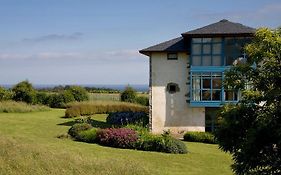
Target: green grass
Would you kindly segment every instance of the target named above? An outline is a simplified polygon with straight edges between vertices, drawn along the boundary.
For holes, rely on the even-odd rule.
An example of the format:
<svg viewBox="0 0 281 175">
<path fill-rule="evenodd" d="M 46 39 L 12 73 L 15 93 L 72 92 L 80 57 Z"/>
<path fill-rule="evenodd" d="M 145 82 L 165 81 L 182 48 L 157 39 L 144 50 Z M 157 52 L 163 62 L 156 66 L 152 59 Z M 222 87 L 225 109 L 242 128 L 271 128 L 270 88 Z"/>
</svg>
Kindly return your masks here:
<svg viewBox="0 0 281 175">
<path fill-rule="evenodd" d="M 116 175 L 137 174 L 158 174 L 160 175 L 171 174 L 175 175 L 180 174 L 185 174 L 224 175 L 231 174 L 230 165 L 232 163 L 230 155 L 221 152 L 216 145 L 186 142 L 190 154 L 180 155 L 152 152 L 146 152 L 133 150 L 113 148 L 73 141 L 69 139 L 58 139 L 57 136 L 66 133 L 74 119 L 68 119 L 62 118 L 64 115 L 64 110 L 50 110 L 52 111 L 27 113 L 0 113 L 1 126 L 0 131 L 0 175 L 37 174 L 91 174 L 112 174 Z M 97 122 L 104 123 L 105 115 L 95 115 L 94 118 Z"/>
</svg>

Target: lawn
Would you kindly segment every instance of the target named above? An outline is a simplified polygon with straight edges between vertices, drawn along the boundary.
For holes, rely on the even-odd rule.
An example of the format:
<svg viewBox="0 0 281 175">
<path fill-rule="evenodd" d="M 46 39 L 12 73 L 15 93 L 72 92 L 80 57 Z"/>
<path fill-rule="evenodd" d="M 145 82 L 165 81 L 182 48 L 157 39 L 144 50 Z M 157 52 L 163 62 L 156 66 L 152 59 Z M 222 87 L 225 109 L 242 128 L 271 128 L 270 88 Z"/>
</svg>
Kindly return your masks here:
<svg viewBox="0 0 281 175">
<path fill-rule="evenodd" d="M 224 153 L 219 150 L 216 145 L 196 143 L 186 143 L 190 153 L 183 155 L 178 155 L 154 152 L 149 152 L 112 148 L 100 146 L 96 144 L 89 144 L 80 142 L 76 142 L 69 139 L 60 139 L 56 136 L 66 133 L 73 119 L 68 119 L 62 118 L 64 115 L 64 110 L 51 110 L 51 111 L 27 113 L 0 113 L 1 126 L 0 131 L 0 175 L 17 174 L 99 174 L 114 174 L 118 175 L 135 174 L 174 174 L 185 174 L 224 175 L 231 174 L 230 165 L 232 163 L 230 155 Z M 105 115 L 94 116 L 98 123 L 103 124 Z"/>
</svg>

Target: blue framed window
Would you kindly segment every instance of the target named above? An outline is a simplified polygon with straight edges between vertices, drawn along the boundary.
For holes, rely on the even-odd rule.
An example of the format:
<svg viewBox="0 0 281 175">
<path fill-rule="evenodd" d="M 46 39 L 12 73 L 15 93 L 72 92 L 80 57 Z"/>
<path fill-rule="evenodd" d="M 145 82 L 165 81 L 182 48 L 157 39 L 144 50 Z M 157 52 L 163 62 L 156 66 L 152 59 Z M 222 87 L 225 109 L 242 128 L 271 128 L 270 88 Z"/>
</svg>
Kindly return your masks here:
<svg viewBox="0 0 281 175">
<path fill-rule="evenodd" d="M 193 38 L 192 41 L 191 56 L 192 60 L 191 61 L 192 66 L 223 66 L 224 63 L 222 57 L 222 50 L 223 42 L 222 38 Z"/>
</svg>

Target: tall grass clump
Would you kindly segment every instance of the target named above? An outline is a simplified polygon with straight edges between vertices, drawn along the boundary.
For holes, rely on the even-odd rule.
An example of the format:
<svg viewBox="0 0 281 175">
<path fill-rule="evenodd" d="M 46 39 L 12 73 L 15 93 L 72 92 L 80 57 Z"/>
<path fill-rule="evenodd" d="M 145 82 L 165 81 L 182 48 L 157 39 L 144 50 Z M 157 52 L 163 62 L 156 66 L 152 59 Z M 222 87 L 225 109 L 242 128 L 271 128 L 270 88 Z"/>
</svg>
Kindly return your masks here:
<svg viewBox="0 0 281 175">
<path fill-rule="evenodd" d="M 9 113 L 19 113 L 32 112 L 41 111 L 45 111 L 49 110 L 49 108 L 45 106 L 39 105 L 31 105 L 24 102 L 6 101 L 2 101 L 4 102 L 0 102 L 0 112 Z"/>
<path fill-rule="evenodd" d="M 90 102 L 82 102 L 78 103 L 78 102 L 68 104 L 68 106 L 65 112 L 65 117 L 69 118 L 74 117 L 90 115 L 97 114 L 106 114 L 116 112 L 148 112 L 148 108 L 140 105 L 123 102 L 119 102 L 107 101 L 106 102 L 98 101 L 92 102 L 94 101 Z"/>
</svg>

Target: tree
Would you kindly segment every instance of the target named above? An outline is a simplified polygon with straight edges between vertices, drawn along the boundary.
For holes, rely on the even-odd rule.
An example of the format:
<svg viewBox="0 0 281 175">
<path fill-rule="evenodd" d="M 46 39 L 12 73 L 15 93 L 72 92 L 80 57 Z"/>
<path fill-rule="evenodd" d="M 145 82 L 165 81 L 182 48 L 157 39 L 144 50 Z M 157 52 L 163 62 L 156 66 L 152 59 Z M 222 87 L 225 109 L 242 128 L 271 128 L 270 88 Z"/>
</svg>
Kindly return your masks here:
<svg viewBox="0 0 281 175">
<path fill-rule="evenodd" d="M 128 86 L 121 94 L 121 101 L 127 102 L 131 102 L 131 103 L 135 102 L 137 96 L 136 92 L 132 87 Z"/>
<path fill-rule="evenodd" d="M 221 117 L 220 126 L 216 133 L 216 137 L 219 143 L 219 147 L 224 151 L 232 153 L 234 164 L 231 166 L 236 174 L 281 174 L 281 30 L 270 30 L 266 28 L 260 28 L 256 33 L 252 43 L 245 47 L 245 51 L 249 57 L 245 64 L 239 64 L 230 69 L 226 74 L 224 84 L 225 88 L 232 89 L 240 89 L 242 94 L 239 103 L 231 105 L 225 105 L 220 113 Z"/>
<path fill-rule="evenodd" d="M 17 101 L 21 101 L 32 104 L 36 102 L 36 92 L 33 87 L 31 83 L 30 83 L 26 80 L 27 81 L 23 81 L 17 84 L 12 88 L 12 92 L 14 93 L 13 98 L 13 100 Z"/>
<path fill-rule="evenodd" d="M 4 88 L 0 86 L 0 101 L 10 100 L 12 97 L 12 93 L 8 90 L 7 90 Z"/>
<path fill-rule="evenodd" d="M 85 101 L 89 100 L 89 98 L 88 93 L 85 88 L 78 86 L 66 86 L 66 91 L 67 91 L 72 94 L 76 102 L 77 101 Z"/>
</svg>

